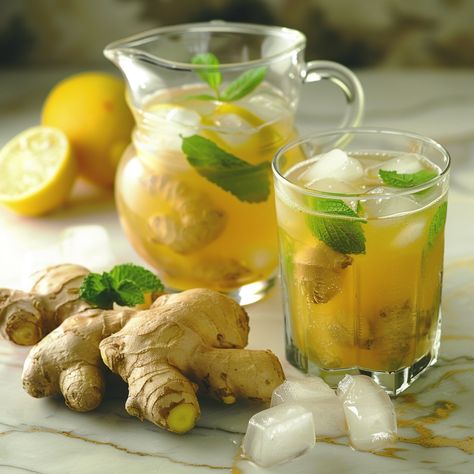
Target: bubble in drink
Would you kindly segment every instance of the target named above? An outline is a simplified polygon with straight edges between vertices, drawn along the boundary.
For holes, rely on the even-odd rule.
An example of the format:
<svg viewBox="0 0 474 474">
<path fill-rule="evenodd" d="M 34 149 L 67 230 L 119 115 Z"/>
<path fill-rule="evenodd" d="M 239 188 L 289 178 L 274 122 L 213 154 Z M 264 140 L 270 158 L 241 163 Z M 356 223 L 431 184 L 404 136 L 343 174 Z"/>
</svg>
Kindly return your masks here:
<svg viewBox="0 0 474 474">
<path fill-rule="evenodd" d="M 250 420 L 243 442 L 242 449 L 245 457 L 263 467 L 267 467 L 290 460 L 295 457 L 302 454 L 315 445 L 315 433 L 312 413 L 304 407 L 294 404 L 285 403 L 262 411 L 254 415 Z"/>
<path fill-rule="evenodd" d="M 351 444 L 355 449 L 365 451 L 376 451 L 393 445 L 397 436 L 397 427 L 394 407 L 387 393 L 368 376 L 360 375 L 352 376 L 347 374 L 338 386 L 337 392 L 343 404 Z"/>
</svg>

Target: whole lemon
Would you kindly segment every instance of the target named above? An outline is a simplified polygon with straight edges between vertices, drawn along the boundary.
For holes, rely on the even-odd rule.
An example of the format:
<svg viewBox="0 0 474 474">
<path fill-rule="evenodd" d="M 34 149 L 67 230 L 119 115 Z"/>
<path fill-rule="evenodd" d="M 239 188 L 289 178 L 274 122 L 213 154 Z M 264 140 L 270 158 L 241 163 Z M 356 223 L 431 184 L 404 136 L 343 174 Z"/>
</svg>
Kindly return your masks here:
<svg viewBox="0 0 474 474">
<path fill-rule="evenodd" d="M 61 129 L 69 139 L 74 155 L 78 161 L 80 173 L 86 178 L 102 187 L 112 187 L 117 166 L 122 153 L 129 143 L 134 120 L 125 100 L 125 86 L 123 81 L 112 75 L 100 72 L 85 72 L 66 78 L 55 86 L 46 98 L 42 113 L 42 124 Z"/>
</svg>

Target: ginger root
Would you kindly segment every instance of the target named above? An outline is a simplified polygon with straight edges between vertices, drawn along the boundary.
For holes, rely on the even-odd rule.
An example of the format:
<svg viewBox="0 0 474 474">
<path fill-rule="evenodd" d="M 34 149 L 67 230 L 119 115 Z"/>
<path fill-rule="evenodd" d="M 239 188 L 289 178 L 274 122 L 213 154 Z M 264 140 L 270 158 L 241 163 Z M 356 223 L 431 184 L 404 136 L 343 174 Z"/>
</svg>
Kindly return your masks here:
<svg viewBox="0 0 474 474">
<path fill-rule="evenodd" d="M 273 389 L 284 381 L 283 371 L 277 357 L 269 351 L 245 350 L 249 330 L 247 313 L 235 301 L 215 291 L 204 289 L 193 289 L 177 294 L 160 296 L 148 310 L 139 311 L 135 309 L 123 308 L 116 310 L 91 309 L 69 317 L 32 349 L 24 365 L 23 386 L 31 396 L 40 397 L 62 394 L 68 407 L 78 411 L 93 410 L 101 402 L 104 392 L 103 362 L 129 384 L 129 392 L 126 408 L 129 414 L 145 419 L 170 431 L 183 434 L 193 428 L 200 414 L 196 392 L 198 388 L 212 397 L 227 403 L 233 403 L 241 397 L 257 400 L 269 400 Z"/>
<path fill-rule="evenodd" d="M 89 304 L 79 298 L 79 288 L 85 276 L 89 274 L 88 270 L 82 266 L 70 264 L 65 264 L 50 267 L 34 275 L 34 283 L 30 292 L 6 289 L 0 289 L 0 335 L 20 345 L 32 345 L 36 343 L 60 324 L 66 318 L 72 314 L 77 314 L 90 308 Z"/>
<path fill-rule="evenodd" d="M 323 304 L 328 302 L 337 294 L 341 291 L 342 284 L 343 270 L 352 264 L 352 257 L 335 251 L 322 242 L 318 242 L 314 247 L 304 248 L 297 252 L 294 259 L 295 271 L 295 277 L 300 282 L 309 302 L 317 304 Z"/>
<path fill-rule="evenodd" d="M 170 205 L 172 211 L 168 214 L 161 214 L 152 216 L 148 219 L 148 224 L 153 236 L 153 240 L 168 247 L 180 254 L 186 254 L 200 249 L 216 239 L 221 233 L 224 227 L 226 219 L 225 213 L 214 205 L 206 194 L 167 174 L 152 175 L 147 187 L 151 194 L 156 194 Z"/>
</svg>

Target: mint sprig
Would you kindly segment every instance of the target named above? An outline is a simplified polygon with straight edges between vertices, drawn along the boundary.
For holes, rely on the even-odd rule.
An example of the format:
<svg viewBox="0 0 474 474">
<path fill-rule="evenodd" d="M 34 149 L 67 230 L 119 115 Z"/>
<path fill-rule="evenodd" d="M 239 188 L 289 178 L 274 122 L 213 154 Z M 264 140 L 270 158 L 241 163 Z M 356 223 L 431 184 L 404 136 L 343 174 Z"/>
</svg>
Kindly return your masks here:
<svg viewBox="0 0 474 474">
<path fill-rule="evenodd" d="M 444 229 L 447 216 L 447 202 L 444 202 L 439 206 L 434 215 L 430 223 L 428 234 L 428 238 L 427 245 L 428 249 L 432 248 L 434 244 L 437 237 L 442 233 Z"/>
<path fill-rule="evenodd" d="M 361 225 L 367 221 L 362 218 L 350 207 L 342 200 L 338 199 L 324 198 L 314 198 L 312 197 L 308 199 L 308 204 L 310 208 L 318 213 L 334 216 L 335 217 L 328 217 L 320 215 L 308 215 L 306 219 L 309 228 L 313 235 L 337 252 L 348 254 L 364 254 L 366 250 L 365 243 L 365 236 Z M 340 218 L 337 216 L 345 216 L 353 219 Z"/>
<path fill-rule="evenodd" d="M 198 135 L 182 138 L 182 150 L 191 166 L 202 176 L 226 191 L 231 193 L 241 201 L 255 203 L 266 201 L 270 193 L 270 179 L 269 175 L 270 167 L 267 162 L 256 165 L 252 165 L 220 148 L 212 141 Z"/>
<path fill-rule="evenodd" d="M 205 65 L 209 66 L 209 69 L 199 69 L 197 72 L 200 77 L 203 81 L 207 82 L 211 89 L 217 94 L 219 93 L 219 87 L 222 81 L 222 75 L 219 69 L 219 60 L 214 54 L 210 53 L 205 53 L 196 55 L 192 59 L 192 64 L 201 65 Z"/>
<path fill-rule="evenodd" d="M 435 178 L 438 174 L 435 170 L 421 170 L 415 173 L 399 173 L 395 171 L 379 169 L 379 175 L 385 185 L 400 188 L 408 188 L 420 185 L 425 183 Z"/>
<path fill-rule="evenodd" d="M 105 309 L 111 309 L 114 302 L 123 306 L 133 306 L 144 303 L 144 293 L 158 291 L 162 291 L 164 288 L 160 280 L 151 272 L 140 266 L 129 263 L 113 267 L 111 271 L 100 274 L 96 273 L 90 273 L 84 280 L 80 288 L 80 297 L 95 306 Z"/>
<path fill-rule="evenodd" d="M 251 69 L 242 74 L 233 81 L 229 85 L 223 92 L 220 97 L 220 100 L 228 102 L 239 100 L 253 91 L 263 80 L 266 74 L 266 67 L 261 67 L 257 68 Z"/>
<path fill-rule="evenodd" d="M 194 56 L 191 60 L 192 64 L 209 66 L 206 68 L 198 68 L 197 73 L 202 80 L 207 83 L 214 92 L 215 96 L 205 94 L 189 96 L 187 98 L 202 100 L 219 100 L 225 102 L 230 102 L 238 100 L 249 94 L 262 82 L 265 77 L 267 69 L 265 66 L 251 69 L 246 71 L 239 76 L 226 87 L 221 94 L 220 89 L 222 81 L 222 75 L 219 69 L 220 62 L 216 56 L 212 53 L 203 53 Z"/>
</svg>

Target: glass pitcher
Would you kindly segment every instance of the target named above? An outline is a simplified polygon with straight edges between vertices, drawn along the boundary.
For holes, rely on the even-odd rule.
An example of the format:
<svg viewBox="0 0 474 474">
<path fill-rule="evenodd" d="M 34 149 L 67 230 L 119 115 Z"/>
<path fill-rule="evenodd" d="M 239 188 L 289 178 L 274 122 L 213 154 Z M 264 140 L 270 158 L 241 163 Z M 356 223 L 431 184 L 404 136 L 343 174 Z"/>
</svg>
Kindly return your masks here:
<svg viewBox="0 0 474 474">
<path fill-rule="evenodd" d="M 296 136 L 294 118 L 302 84 L 327 79 L 341 88 L 348 103 L 341 126 L 359 125 L 363 109 L 363 94 L 361 86 L 354 74 L 342 65 L 327 61 L 304 62 L 305 37 L 299 31 L 278 27 L 222 22 L 218 21 L 160 28 L 112 43 L 105 48 L 104 55 L 120 68 L 128 85 L 128 100 L 136 120 L 132 143 L 123 156 L 116 177 L 116 201 L 121 223 L 128 238 L 138 253 L 155 268 L 168 288 L 180 290 L 195 287 L 207 287 L 230 294 L 243 305 L 259 300 L 274 283 L 278 261 L 277 235 L 270 163 L 277 149 Z"/>
</svg>

